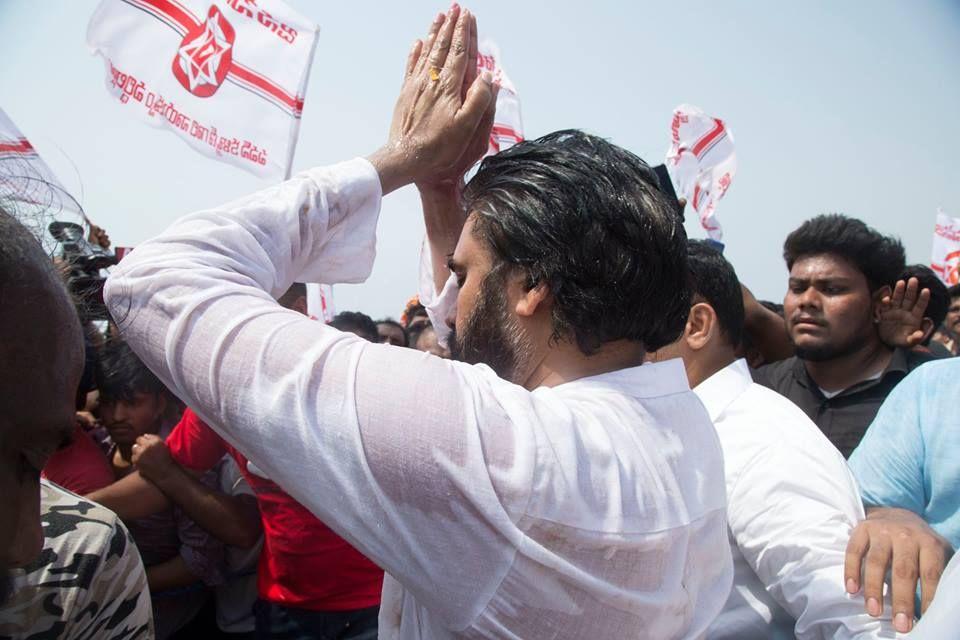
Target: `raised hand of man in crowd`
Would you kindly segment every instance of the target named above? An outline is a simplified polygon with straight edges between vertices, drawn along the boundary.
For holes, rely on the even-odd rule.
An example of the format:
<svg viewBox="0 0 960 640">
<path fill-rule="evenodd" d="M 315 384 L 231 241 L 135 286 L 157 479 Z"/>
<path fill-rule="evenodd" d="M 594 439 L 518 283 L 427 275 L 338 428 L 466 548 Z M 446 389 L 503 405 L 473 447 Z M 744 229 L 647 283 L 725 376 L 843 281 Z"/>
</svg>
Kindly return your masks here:
<svg viewBox="0 0 960 640">
<path fill-rule="evenodd" d="M 881 301 L 881 309 L 878 321 L 878 329 L 881 340 L 886 344 L 892 347 L 912 348 L 922 343 L 928 329 L 924 325 L 926 309 L 930 300 L 930 290 L 925 288 L 920 291 L 918 278 L 912 277 L 907 281 L 901 280 L 897 282 L 891 295 L 884 297 Z"/>
<path fill-rule="evenodd" d="M 110 237 L 105 230 L 97 225 L 90 223 L 90 226 L 87 240 L 92 244 L 100 247 L 104 249 L 109 249 L 111 245 Z"/>
<path fill-rule="evenodd" d="M 409 54 L 404 81 L 394 112 L 388 143 L 369 158 L 381 177 L 382 190 L 385 194 L 412 182 L 418 183 L 454 173 L 466 163 L 468 167 L 478 159 L 482 151 L 472 158 L 469 154 L 476 152 L 476 137 L 487 139 L 492 121 L 488 113 L 495 101 L 495 92 L 490 74 L 476 75 L 476 23 L 473 15 L 454 4 L 447 14 L 438 15 L 432 24 L 426 40 L 417 40 Z"/>
<path fill-rule="evenodd" d="M 99 422 L 93 414 L 85 410 L 76 412 L 76 422 L 87 432 L 94 430 L 99 426 Z"/>
<path fill-rule="evenodd" d="M 920 614 L 925 611 L 934 597 L 941 574 L 953 551 L 948 541 L 934 532 L 920 516 L 908 510 L 896 508 L 869 508 L 867 518 L 854 529 L 847 547 L 844 578 L 847 591 L 851 595 L 862 591 L 867 611 L 872 616 L 880 616 L 883 608 L 883 588 L 887 570 L 891 570 L 891 595 L 894 625 L 899 632 L 908 632 L 912 626 L 915 614 L 915 597 L 919 580 L 921 590 Z"/>
</svg>

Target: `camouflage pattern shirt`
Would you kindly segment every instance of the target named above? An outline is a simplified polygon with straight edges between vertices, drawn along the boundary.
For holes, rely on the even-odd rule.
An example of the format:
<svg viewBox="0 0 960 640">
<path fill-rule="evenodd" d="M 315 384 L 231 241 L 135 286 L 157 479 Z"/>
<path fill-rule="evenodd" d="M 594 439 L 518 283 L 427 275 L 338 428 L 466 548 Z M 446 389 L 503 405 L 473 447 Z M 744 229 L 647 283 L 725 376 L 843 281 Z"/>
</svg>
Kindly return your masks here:
<svg viewBox="0 0 960 640">
<path fill-rule="evenodd" d="M 44 536 L 43 550 L 36 560 L 24 568 L 11 570 L 12 590 L 9 600 L 0 607 L 0 640 L 13 639 L 36 640 L 127 639 L 150 640 L 154 638 L 150 596 L 142 563 L 130 534 L 116 515 L 104 507 L 79 497 L 45 480 L 41 480 L 41 518 Z"/>
</svg>

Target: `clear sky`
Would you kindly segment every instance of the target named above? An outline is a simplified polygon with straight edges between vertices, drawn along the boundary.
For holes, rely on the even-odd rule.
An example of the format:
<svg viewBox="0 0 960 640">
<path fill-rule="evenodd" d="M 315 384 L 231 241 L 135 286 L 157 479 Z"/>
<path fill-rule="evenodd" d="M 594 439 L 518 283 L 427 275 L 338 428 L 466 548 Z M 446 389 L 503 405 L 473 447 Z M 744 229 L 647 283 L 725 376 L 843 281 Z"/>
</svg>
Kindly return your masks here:
<svg viewBox="0 0 960 640">
<path fill-rule="evenodd" d="M 960 0 L 828 2 L 603 2 L 478 0 L 468 5 L 478 16 L 481 34 L 499 43 L 505 67 L 520 92 L 527 138 L 574 126 L 608 138 L 656 164 L 662 161 L 668 145 L 671 110 L 687 101 L 726 120 L 736 139 L 739 171 L 718 212 L 725 229 L 726 252 L 742 278 L 761 298 L 782 299 L 786 273 L 780 254 L 784 236 L 805 219 L 822 212 L 842 211 L 903 239 L 911 261 L 928 263 L 936 207 L 960 217 Z M 106 94 L 102 61 L 90 55 L 85 44 L 86 26 L 97 0 L 0 0 L 0 103 L 91 215 L 119 245 L 135 245 L 161 230 L 177 216 L 245 194 L 266 185 L 243 170 L 200 156 L 174 135 L 142 124 Z M 310 79 L 294 170 L 369 154 L 384 141 L 406 52 L 442 4 L 431 2 L 328 2 L 292 0 L 291 4 L 320 24 L 321 32 Z M 415 287 L 422 226 L 416 194 L 409 188 L 386 198 L 382 211 L 378 262 L 367 284 L 336 287 L 337 309 L 397 316 Z M 704 236 L 695 219 L 687 225 L 691 236 Z"/>
</svg>

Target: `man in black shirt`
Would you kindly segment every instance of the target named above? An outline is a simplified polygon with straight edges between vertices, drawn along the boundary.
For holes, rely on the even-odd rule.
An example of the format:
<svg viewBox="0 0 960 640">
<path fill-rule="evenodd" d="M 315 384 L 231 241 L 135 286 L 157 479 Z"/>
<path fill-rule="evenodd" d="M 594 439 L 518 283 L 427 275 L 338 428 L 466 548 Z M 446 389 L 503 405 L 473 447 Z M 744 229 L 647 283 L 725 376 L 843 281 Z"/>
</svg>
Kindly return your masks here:
<svg viewBox="0 0 960 640">
<path fill-rule="evenodd" d="M 854 450 L 889 392 L 912 369 L 930 359 L 929 355 L 889 346 L 881 338 L 880 323 L 882 312 L 905 265 L 904 249 L 898 240 L 882 235 L 859 220 L 834 214 L 818 216 L 806 222 L 788 236 L 784 246 L 784 257 L 790 273 L 788 289 L 784 301 L 784 321 L 795 351 L 795 356 L 754 370 L 754 380 L 788 397 L 811 418 L 846 458 Z"/>
</svg>

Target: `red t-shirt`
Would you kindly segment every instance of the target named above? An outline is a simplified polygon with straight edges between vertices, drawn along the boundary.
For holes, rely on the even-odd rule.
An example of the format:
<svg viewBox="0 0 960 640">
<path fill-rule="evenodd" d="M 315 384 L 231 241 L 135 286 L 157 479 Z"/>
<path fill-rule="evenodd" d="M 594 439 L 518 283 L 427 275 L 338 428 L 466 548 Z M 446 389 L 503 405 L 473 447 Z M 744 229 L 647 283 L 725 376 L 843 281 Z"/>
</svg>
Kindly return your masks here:
<svg viewBox="0 0 960 640">
<path fill-rule="evenodd" d="M 72 443 L 50 456 L 42 471 L 41 476 L 79 495 L 86 495 L 111 484 L 116 480 L 109 461 L 100 448 L 78 423 L 75 429 Z"/>
<path fill-rule="evenodd" d="M 227 452 L 235 459 L 241 472 L 257 496 L 264 530 L 264 543 L 258 566 L 258 591 L 262 599 L 286 606 L 318 611 L 343 611 L 360 609 L 380 605 L 383 571 L 337 535 L 272 481 L 256 474 L 256 467 L 248 463 L 247 459 L 198 418 L 195 413 L 187 408 L 181 420 L 165 441 L 173 458 L 183 466 L 199 471 L 210 470 Z"/>
</svg>

